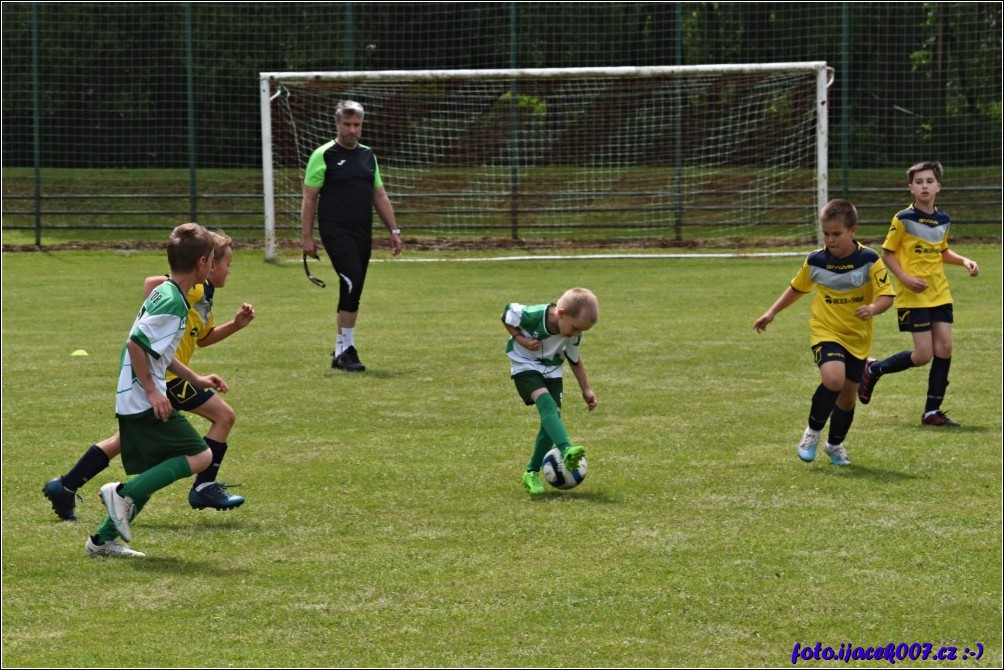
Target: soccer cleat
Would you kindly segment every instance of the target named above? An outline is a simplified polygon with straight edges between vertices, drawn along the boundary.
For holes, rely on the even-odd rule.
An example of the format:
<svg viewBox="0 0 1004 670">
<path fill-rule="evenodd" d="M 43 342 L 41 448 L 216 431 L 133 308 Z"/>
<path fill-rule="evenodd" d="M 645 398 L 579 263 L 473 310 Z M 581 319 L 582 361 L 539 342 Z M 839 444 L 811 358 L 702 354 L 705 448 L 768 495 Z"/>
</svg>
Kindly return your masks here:
<svg viewBox="0 0 1004 670">
<path fill-rule="evenodd" d="M 820 435 L 819 431 L 806 427 L 803 437 L 797 448 L 798 457 L 805 462 L 812 462 L 815 457 Z"/>
<path fill-rule="evenodd" d="M 951 419 L 942 410 L 938 410 L 923 416 L 921 421 L 922 425 L 927 426 L 952 427 L 960 427 L 959 423 Z"/>
<path fill-rule="evenodd" d="M 90 536 L 85 543 L 85 555 L 89 557 L 105 556 L 134 558 L 145 557 L 144 553 L 132 549 L 120 542 L 114 540 L 99 544 L 94 543 Z"/>
<path fill-rule="evenodd" d="M 529 471 L 524 474 L 522 480 L 523 485 L 527 490 L 530 495 L 539 495 L 544 493 L 545 489 L 541 483 L 539 473 L 535 471 L 531 472 Z"/>
<path fill-rule="evenodd" d="M 129 524 L 135 513 L 135 503 L 131 498 L 122 496 L 118 493 L 117 489 L 120 484 L 119 482 L 110 482 L 101 487 L 99 494 L 108 512 L 110 518 L 119 534 L 127 542 L 131 540 L 131 530 Z"/>
<path fill-rule="evenodd" d="M 577 469 L 581 458 L 585 457 L 585 451 L 583 447 L 579 446 L 569 446 L 562 454 L 566 469 L 571 471 Z"/>
<path fill-rule="evenodd" d="M 63 486 L 63 481 L 61 477 L 57 477 L 46 483 L 43 488 L 43 493 L 50 502 L 53 510 L 61 519 L 71 521 L 76 520 L 75 509 L 75 499 L 81 497 L 77 493 L 70 491 Z"/>
<path fill-rule="evenodd" d="M 832 445 L 827 443 L 825 447 L 825 451 L 830 458 L 832 464 L 840 466 L 845 466 L 852 465 L 845 448 L 842 443 L 837 445 Z"/>
<path fill-rule="evenodd" d="M 858 388 L 858 399 L 862 404 L 867 405 L 870 401 L 875 385 L 878 381 L 878 377 L 871 373 L 871 365 L 876 362 L 876 358 L 868 358 L 866 360 L 861 381 Z"/>
<path fill-rule="evenodd" d="M 366 366 L 362 364 L 355 348 L 350 346 L 339 355 L 334 357 L 332 363 L 332 368 L 339 369 L 349 372 L 361 372 L 366 370 Z"/>
<path fill-rule="evenodd" d="M 191 489 L 189 495 L 190 506 L 195 509 L 204 509 L 208 507 L 219 510 L 228 510 L 237 508 L 245 502 L 244 497 L 231 494 L 226 491 L 229 485 L 219 482 L 214 482 L 200 490 Z"/>
</svg>

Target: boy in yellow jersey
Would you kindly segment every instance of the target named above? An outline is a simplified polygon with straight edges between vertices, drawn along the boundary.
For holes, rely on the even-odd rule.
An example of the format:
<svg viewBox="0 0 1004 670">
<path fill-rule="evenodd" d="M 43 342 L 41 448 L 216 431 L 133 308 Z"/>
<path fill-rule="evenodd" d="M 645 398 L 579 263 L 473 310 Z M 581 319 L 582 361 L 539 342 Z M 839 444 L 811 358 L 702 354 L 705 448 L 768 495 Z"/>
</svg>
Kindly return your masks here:
<svg viewBox="0 0 1004 670">
<path fill-rule="evenodd" d="M 211 465 L 198 474 L 189 495 L 190 505 L 196 509 L 208 508 L 227 510 L 236 508 L 244 502 L 244 498 L 229 493 L 225 484 L 215 481 L 228 446 L 227 439 L 236 419 L 235 411 L 213 389 L 198 389 L 168 369 L 167 376 L 167 396 L 174 409 L 188 411 L 203 417 L 212 423 L 204 439 L 213 456 Z M 214 244 L 214 262 L 208 280 L 194 285 L 186 297 L 190 307 L 185 332 L 173 356 L 183 364 L 189 364 L 197 345 L 201 348 L 218 342 L 250 324 L 255 315 L 252 304 L 244 303 L 233 320 L 217 327 L 211 310 L 215 289 L 224 287 L 229 274 L 233 256 L 233 243 L 231 237 L 210 231 Z M 121 451 L 120 435 L 117 431 L 113 436 L 91 446 L 67 473 L 46 483 L 42 491 L 50 501 L 56 514 L 64 520 L 75 520 L 75 500 L 78 488 L 104 470 Z M 165 275 L 145 279 L 143 294 L 145 298 L 168 279 Z"/>
<path fill-rule="evenodd" d="M 816 287 L 810 318 L 810 345 L 822 380 L 812 398 L 807 427 L 797 448 L 797 456 L 806 463 L 814 460 L 821 431 L 829 420 L 830 428 L 825 450 L 834 465 L 846 466 L 852 464 L 843 443 L 853 421 L 857 390 L 871 346 L 873 331 L 872 318 L 888 310 L 893 304 L 894 291 L 882 260 L 876 252 L 856 241 L 857 212 L 851 201 L 836 199 L 829 202 L 819 212 L 825 247 L 810 254 L 790 284 L 774 303 L 753 325 L 755 332 L 763 332 L 780 312 Z"/>
<path fill-rule="evenodd" d="M 948 249 L 950 216 L 935 206 L 935 199 L 942 186 L 943 169 L 940 163 L 928 161 L 915 164 L 908 171 L 909 189 L 914 198 L 912 206 L 895 214 L 883 245 L 883 261 L 902 286 L 895 299 L 900 331 L 912 333 L 914 350 L 900 352 L 880 361 L 873 358 L 868 359 L 857 395 L 863 405 L 870 402 L 876 383 L 881 376 L 932 363 L 929 373 L 927 399 L 920 423 L 925 426 L 958 427 L 958 423 L 949 418 L 941 408 L 947 388 L 952 352 L 951 334 L 953 319 L 953 304 L 944 267 L 945 263 L 964 266 L 974 278 L 979 272 L 977 263 Z"/>
</svg>

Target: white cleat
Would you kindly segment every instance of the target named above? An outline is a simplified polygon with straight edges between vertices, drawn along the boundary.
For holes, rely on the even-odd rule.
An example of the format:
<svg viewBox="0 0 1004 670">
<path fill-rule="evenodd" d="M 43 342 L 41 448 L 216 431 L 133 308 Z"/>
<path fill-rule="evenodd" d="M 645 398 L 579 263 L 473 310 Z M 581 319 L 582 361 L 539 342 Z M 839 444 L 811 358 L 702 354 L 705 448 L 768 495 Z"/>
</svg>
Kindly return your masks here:
<svg viewBox="0 0 1004 670">
<path fill-rule="evenodd" d="M 132 549 L 120 542 L 116 540 L 109 541 L 99 545 L 94 543 L 89 536 L 85 544 L 85 555 L 89 557 L 104 556 L 134 558 L 145 557 L 144 553 Z"/>
<path fill-rule="evenodd" d="M 131 541 L 131 531 L 129 523 L 135 512 L 135 502 L 130 498 L 119 495 L 117 488 L 120 484 L 119 482 L 111 482 L 101 486 L 99 494 L 117 531 L 126 542 Z"/>
<path fill-rule="evenodd" d="M 798 457 L 805 462 L 812 462 L 815 458 L 817 448 L 820 436 L 820 432 L 807 427 L 804 432 L 803 437 L 797 448 Z"/>
<path fill-rule="evenodd" d="M 825 451 L 831 460 L 832 464 L 840 466 L 849 466 L 851 463 L 846 450 L 843 444 L 833 445 L 827 443 L 825 447 Z"/>
</svg>

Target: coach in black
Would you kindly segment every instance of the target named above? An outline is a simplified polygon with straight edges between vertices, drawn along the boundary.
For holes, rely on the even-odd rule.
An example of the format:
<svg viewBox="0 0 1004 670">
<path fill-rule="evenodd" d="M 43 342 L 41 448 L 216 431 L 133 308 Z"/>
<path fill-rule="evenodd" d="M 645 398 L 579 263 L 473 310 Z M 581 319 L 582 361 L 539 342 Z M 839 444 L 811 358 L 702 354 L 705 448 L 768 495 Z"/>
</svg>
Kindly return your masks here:
<svg viewBox="0 0 1004 670">
<path fill-rule="evenodd" d="M 321 240 L 339 278 L 338 329 L 335 348 L 332 354 L 332 367 L 350 372 L 365 371 L 355 346 L 355 326 L 372 247 L 373 209 L 390 232 L 390 252 L 396 256 L 404 248 L 392 205 L 383 186 L 376 158 L 371 148 L 360 143 L 364 113 L 362 105 L 353 101 L 341 101 L 335 111 L 337 138 L 316 149 L 311 155 L 305 173 L 301 210 L 302 248 L 304 254 L 317 258 L 316 244 L 313 235 L 313 223 L 316 213 Z"/>
</svg>

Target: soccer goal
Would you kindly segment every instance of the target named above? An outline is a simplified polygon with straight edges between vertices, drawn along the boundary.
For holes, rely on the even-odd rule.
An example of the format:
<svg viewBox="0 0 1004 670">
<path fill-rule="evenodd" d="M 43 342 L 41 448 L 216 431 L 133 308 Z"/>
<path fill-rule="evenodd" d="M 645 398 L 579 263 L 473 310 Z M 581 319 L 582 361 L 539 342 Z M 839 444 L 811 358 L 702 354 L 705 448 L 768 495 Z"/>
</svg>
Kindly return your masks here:
<svg viewBox="0 0 1004 670">
<path fill-rule="evenodd" d="M 274 258 L 277 233 L 298 237 L 303 172 L 311 151 L 335 137 L 334 108 L 341 99 L 362 102 L 366 111 L 362 142 L 373 148 L 405 235 L 454 240 L 489 238 L 575 240 L 651 240 L 690 244 L 713 240 L 737 247 L 755 240 L 817 240 L 816 212 L 827 198 L 827 91 L 833 72 L 824 62 L 735 65 L 550 69 L 260 73 L 266 257 Z"/>
</svg>

